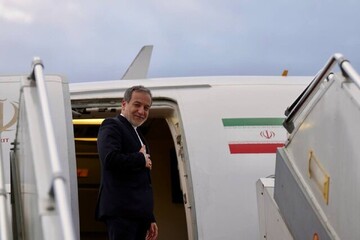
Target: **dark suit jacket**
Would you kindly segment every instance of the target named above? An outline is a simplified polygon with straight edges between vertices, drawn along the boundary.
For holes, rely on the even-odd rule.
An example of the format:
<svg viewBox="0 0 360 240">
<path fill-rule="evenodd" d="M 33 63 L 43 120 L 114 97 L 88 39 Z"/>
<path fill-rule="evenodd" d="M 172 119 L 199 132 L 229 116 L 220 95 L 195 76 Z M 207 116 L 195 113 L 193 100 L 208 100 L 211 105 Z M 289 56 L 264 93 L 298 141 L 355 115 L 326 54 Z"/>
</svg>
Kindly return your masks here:
<svg viewBox="0 0 360 240">
<path fill-rule="evenodd" d="M 143 154 L 139 152 L 141 145 L 134 128 L 125 117 L 120 115 L 114 118 L 109 118 L 104 120 L 99 129 L 97 142 L 99 155 L 101 163 L 101 180 L 98 200 L 96 210 L 96 219 L 101 220 L 118 216 L 137 219 L 145 219 L 154 222 L 155 220 L 153 213 L 153 194 L 149 169 L 145 167 L 145 158 Z M 144 144 L 146 143 L 140 132 L 138 132 Z M 149 155 L 149 150 L 147 147 L 147 152 Z"/>
</svg>

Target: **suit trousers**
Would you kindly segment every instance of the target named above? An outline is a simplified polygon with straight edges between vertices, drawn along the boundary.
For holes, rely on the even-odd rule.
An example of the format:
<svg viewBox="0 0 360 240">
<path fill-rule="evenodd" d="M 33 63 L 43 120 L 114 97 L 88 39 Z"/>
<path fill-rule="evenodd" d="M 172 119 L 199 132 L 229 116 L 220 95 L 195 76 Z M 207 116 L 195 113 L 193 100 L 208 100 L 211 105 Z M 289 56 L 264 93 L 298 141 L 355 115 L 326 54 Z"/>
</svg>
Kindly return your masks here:
<svg viewBox="0 0 360 240">
<path fill-rule="evenodd" d="M 150 223 L 151 222 L 142 220 L 125 218 L 123 217 L 113 217 L 115 218 L 106 219 L 105 223 L 106 223 L 109 239 L 110 240 L 145 240 L 146 234 L 149 229 L 150 225 Z"/>
</svg>

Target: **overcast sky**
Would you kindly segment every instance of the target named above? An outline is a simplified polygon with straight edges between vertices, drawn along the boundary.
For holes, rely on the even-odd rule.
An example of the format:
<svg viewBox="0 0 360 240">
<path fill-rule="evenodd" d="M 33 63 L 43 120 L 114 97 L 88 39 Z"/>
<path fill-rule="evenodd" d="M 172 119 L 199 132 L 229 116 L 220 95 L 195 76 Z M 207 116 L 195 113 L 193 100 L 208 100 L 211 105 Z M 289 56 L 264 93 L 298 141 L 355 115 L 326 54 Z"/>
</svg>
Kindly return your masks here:
<svg viewBox="0 0 360 240">
<path fill-rule="evenodd" d="M 297 1 L 275 0 L 143 0 L 77 0 L 48 1 L 38 0 L 0 0 L 0 74 L 29 73 L 33 56 L 40 56 L 45 66 L 45 73 L 50 74 L 57 73 L 65 75 L 70 82 L 96 81 L 120 79 L 143 45 L 154 45 L 148 77 L 198 76 L 209 75 L 280 75 L 284 69 L 289 69 L 289 75 L 315 75 L 334 53 L 341 53 L 352 63 L 356 70 L 360 73 L 360 0 L 303 0 Z"/>
</svg>

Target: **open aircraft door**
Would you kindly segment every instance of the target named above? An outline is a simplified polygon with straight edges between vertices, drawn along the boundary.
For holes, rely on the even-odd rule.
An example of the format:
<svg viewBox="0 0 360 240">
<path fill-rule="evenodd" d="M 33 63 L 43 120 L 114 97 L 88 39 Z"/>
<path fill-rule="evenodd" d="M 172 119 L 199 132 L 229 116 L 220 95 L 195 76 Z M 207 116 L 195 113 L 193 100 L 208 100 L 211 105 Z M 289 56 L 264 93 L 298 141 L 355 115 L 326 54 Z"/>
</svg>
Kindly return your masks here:
<svg viewBox="0 0 360 240">
<path fill-rule="evenodd" d="M 74 142 L 73 137 L 70 97 L 67 83 L 61 76 L 43 76 L 43 63 L 38 59 L 34 59 L 32 73 L 28 76 L 19 76 L 20 82 L 20 96 L 18 104 L 18 117 L 15 140 L 10 159 L 11 177 L 13 232 L 14 239 L 79 239 L 79 227 L 77 185 Z"/>
</svg>

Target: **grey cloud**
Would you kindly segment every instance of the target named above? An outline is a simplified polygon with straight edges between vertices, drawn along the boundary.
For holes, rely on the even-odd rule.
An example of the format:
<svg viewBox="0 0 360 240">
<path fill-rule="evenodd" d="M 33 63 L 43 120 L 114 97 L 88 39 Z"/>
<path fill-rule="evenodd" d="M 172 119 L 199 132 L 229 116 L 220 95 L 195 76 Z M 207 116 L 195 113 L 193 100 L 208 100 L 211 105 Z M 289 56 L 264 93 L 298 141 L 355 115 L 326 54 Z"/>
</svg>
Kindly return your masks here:
<svg viewBox="0 0 360 240">
<path fill-rule="evenodd" d="M 281 0 L 267 1 L 263 0 L 245 1 L 216 0 L 210 1 L 179 1 L 172 3 L 164 0 L 146 1 L 75 1 L 46 2 L 34 0 L 3 5 L 10 9 L 17 9 L 27 16 L 31 16 L 31 21 L 8 21 L 0 14 L 1 33 L 0 46 L 0 74 L 6 74 L 28 71 L 33 56 L 40 56 L 44 61 L 46 73 L 63 73 L 72 82 L 117 79 L 121 76 L 143 45 L 153 44 L 154 48 L 149 77 L 204 75 L 278 75 L 287 67 L 290 75 L 314 75 L 334 52 L 342 52 L 360 72 L 360 36 L 357 32 L 357 27 L 360 17 L 357 13 L 360 2 L 347 0 L 341 1 L 304 1 L 290 2 Z"/>
</svg>

